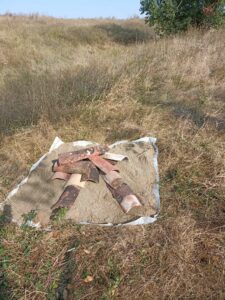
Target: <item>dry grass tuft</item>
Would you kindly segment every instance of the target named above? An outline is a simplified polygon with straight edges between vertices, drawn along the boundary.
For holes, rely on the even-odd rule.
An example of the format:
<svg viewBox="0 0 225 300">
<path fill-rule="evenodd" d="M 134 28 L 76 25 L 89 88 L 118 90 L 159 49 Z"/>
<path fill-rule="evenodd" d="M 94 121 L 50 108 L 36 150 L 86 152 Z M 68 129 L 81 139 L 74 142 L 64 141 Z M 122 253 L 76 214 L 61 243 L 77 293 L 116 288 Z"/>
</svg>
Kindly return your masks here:
<svg viewBox="0 0 225 300">
<path fill-rule="evenodd" d="M 223 299 L 225 294 L 224 262 L 225 178 L 225 126 L 224 67 L 224 28 L 217 31 L 201 32 L 192 30 L 184 35 L 158 40 L 154 38 L 152 31 L 139 20 L 118 21 L 114 20 L 60 20 L 38 16 L 0 16 L 0 71 L 0 138 L 0 201 L 4 200 L 7 194 L 27 173 L 32 163 L 47 151 L 56 135 L 67 141 L 82 139 L 111 143 L 119 139 L 133 139 L 147 134 L 158 138 L 162 209 L 159 221 L 151 226 L 114 228 L 105 228 L 82 226 L 55 221 L 53 232 L 40 232 L 24 227 L 20 229 L 4 222 L 4 216 L 0 216 L 0 299 L 63 299 L 120 299 Z"/>
<path fill-rule="evenodd" d="M 218 298 L 223 296 L 224 272 L 224 243 L 225 237 L 224 226 L 213 228 L 207 224 L 198 225 L 191 215 L 186 214 L 162 220 L 152 226 L 120 228 L 109 228 L 70 226 L 63 228 L 58 227 L 52 233 L 42 233 L 31 230 L 19 232 L 14 228 L 11 233 L 6 233 L 12 238 L 2 242 L 7 255 L 4 262 L 7 268 L 8 292 L 12 299 L 23 297 L 29 299 L 55 299 L 55 294 L 59 297 L 66 294 L 69 299 L 153 299 Z M 86 278 L 91 278 L 90 282 L 86 282 Z M 13 286 L 12 291 L 9 286 Z M 21 286 L 25 287 L 22 291 Z"/>
</svg>

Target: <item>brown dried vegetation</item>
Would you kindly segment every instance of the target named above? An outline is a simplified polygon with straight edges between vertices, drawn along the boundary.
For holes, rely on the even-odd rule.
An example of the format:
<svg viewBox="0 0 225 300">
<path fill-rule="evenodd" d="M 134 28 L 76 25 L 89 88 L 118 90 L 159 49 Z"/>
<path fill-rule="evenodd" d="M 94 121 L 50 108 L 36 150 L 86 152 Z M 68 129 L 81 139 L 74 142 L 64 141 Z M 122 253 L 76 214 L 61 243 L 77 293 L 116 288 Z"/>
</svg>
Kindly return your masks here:
<svg viewBox="0 0 225 300">
<path fill-rule="evenodd" d="M 26 175 L 30 167 L 49 147 L 55 136 L 59 136 L 66 141 L 86 139 L 104 143 L 126 138 L 131 139 L 146 135 L 156 136 L 158 140 L 161 184 L 161 214 L 159 220 L 151 226 L 114 228 L 104 228 L 66 224 L 59 219 L 54 221 L 53 232 L 41 232 L 4 223 L 4 217 L 0 218 L 0 299 L 133 299 L 224 299 L 225 295 L 225 151 L 225 96 L 224 92 L 225 74 L 224 30 L 204 32 L 191 31 L 184 35 L 158 41 L 149 29 L 139 20 L 120 21 L 110 20 L 58 20 L 36 16 L 26 17 L 5 16 L 0 18 L 0 84 L 1 88 L 0 101 L 0 201 L 3 201 L 10 189 Z"/>
</svg>

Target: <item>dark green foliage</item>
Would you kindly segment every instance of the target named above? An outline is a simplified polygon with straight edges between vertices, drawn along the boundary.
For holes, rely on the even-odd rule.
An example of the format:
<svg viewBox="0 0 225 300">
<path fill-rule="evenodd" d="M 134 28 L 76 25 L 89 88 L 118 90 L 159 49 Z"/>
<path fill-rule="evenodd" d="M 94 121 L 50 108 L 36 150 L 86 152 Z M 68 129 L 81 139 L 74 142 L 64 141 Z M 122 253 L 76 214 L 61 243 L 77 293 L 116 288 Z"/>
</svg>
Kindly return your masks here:
<svg viewBox="0 0 225 300">
<path fill-rule="evenodd" d="M 225 9 L 224 11 L 225 1 L 223 0 L 142 0 L 140 10 L 142 14 L 145 14 L 147 23 L 154 25 L 156 30 L 158 34 L 170 34 L 175 33 L 179 31 L 186 30 L 191 26 L 196 27 L 208 28 L 213 27 L 217 27 L 223 23 L 225 18 Z"/>
</svg>

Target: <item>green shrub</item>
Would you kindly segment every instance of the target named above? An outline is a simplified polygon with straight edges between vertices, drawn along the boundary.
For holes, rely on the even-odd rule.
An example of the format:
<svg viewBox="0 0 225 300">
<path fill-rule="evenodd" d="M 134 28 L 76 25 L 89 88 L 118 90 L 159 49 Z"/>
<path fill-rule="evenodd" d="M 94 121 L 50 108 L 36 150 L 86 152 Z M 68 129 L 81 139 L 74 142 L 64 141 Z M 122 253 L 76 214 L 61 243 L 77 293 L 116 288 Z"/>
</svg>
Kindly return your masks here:
<svg viewBox="0 0 225 300">
<path fill-rule="evenodd" d="M 188 29 L 189 26 L 198 27 L 203 27 L 205 28 L 216 27 L 220 25 L 224 22 L 224 16 L 225 18 L 224 10 L 225 0 L 219 0 L 218 1 L 212 0 L 193 0 L 142 0 L 140 9 L 141 13 L 146 15 L 146 22 L 150 24 L 155 26 L 157 33 L 162 34 L 169 34 Z"/>
</svg>

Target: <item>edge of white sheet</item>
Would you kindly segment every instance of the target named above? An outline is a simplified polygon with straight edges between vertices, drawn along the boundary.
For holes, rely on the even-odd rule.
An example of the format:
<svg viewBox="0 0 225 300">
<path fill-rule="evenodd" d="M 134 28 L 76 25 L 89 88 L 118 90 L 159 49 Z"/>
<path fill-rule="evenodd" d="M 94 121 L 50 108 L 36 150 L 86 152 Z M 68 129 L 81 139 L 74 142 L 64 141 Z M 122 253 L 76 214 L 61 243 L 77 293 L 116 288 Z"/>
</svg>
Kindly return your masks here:
<svg viewBox="0 0 225 300">
<path fill-rule="evenodd" d="M 158 161 L 158 154 L 158 149 L 156 145 L 157 139 L 152 137 L 144 137 L 130 142 L 132 143 L 143 142 L 149 143 L 153 145 L 154 149 L 153 163 L 156 175 L 156 182 L 153 188 L 153 192 L 156 200 L 158 211 L 160 207 L 159 182 Z M 5 201 L 0 204 L 0 210 L 2 210 L 4 203 L 17 193 L 21 186 L 25 184 L 27 181 L 30 173 L 37 168 L 41 161 L 51 152 L 56 149 L 64 143 L 59 137 L 56 137 L 53 142 L 48 152 L 41 157 L 37 162 L 33 164 L 29 172 L 28 176 L 21 181 L 8 195 Z M 133 221 L 126 223 L 115 225 L 110 223 L 106 224 L 98 224 L 94 223 L 82 222 L 79 224 L 88 225 L 86 224 L 105 226 L 116 226 L 139 225 L 144 225 L 154 223 L 157 219 L 158 215 L 152 216 L 154 217 L 148 216 L 143 216 Z M 75 146 L 81 146 L 85 147 L 91 144 L 97 144 L 90 141 L 76 141 L 72 143 Z M 30 221 L 26 224 L 32 227 L 39 228 L 41 224 Z M 122 141 L 118 141 L 108 147 L 112 148 L 119 144 L 125 143 L 129 142 L 126 140 Z M 16 220 L 11 220 L 14 221 Z"/>
</svg>

